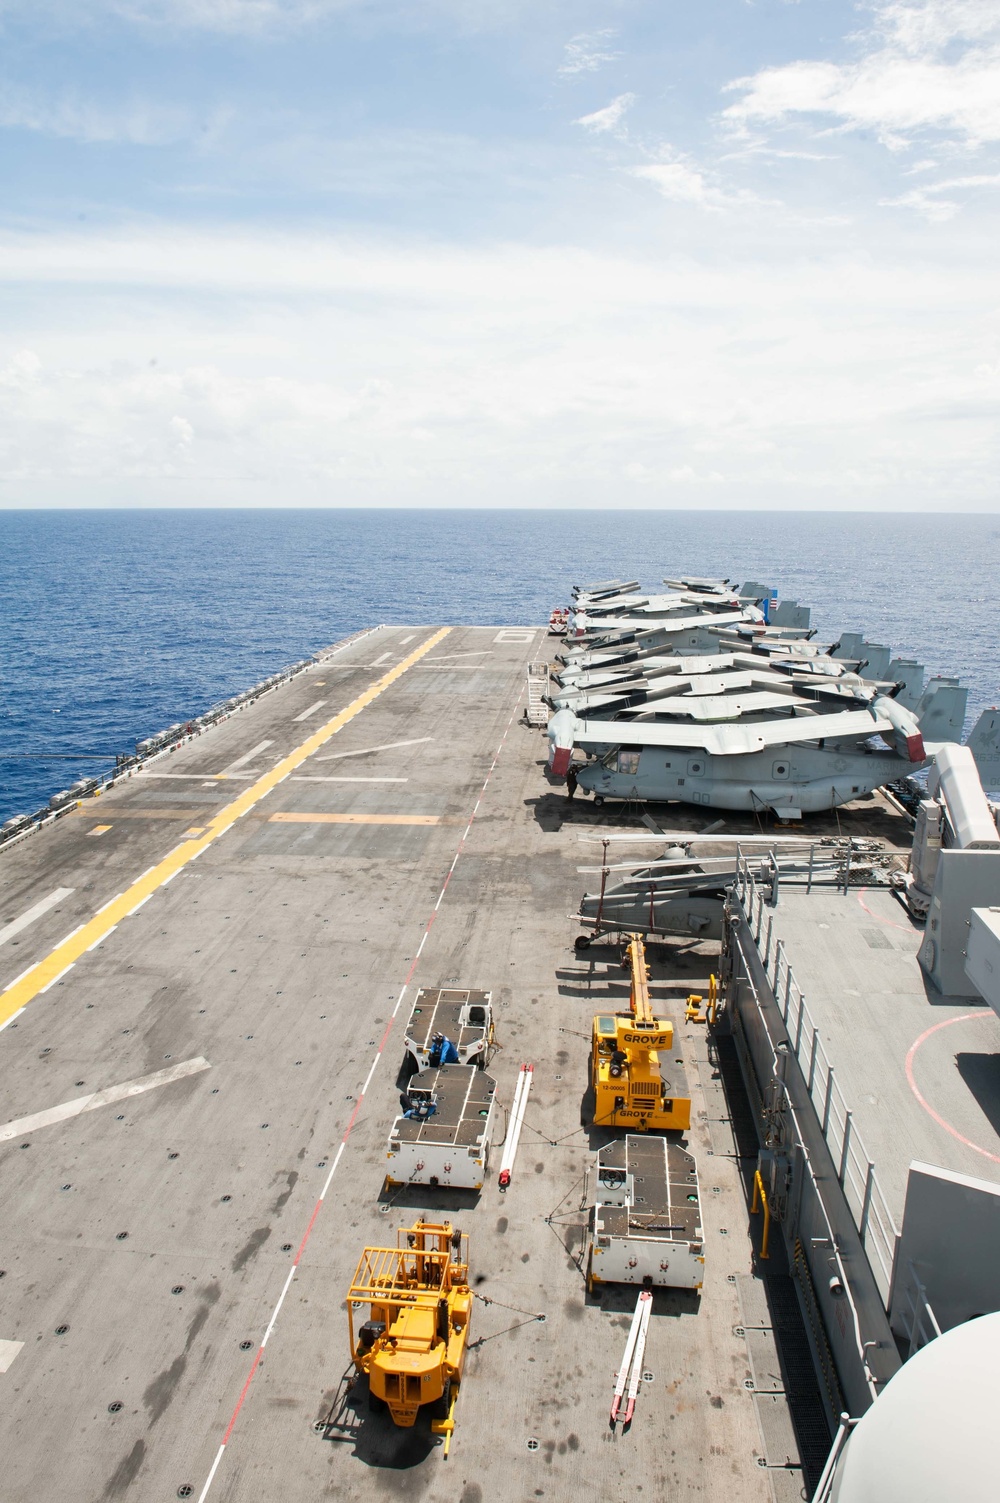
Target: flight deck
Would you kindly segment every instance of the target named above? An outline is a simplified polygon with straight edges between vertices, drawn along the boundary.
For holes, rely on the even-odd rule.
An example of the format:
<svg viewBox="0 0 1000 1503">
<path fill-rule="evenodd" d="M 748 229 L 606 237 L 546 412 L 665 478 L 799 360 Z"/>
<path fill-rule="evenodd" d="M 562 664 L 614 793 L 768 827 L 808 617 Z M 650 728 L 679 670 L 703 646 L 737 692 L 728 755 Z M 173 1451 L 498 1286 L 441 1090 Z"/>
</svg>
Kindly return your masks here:
<svg viewBox="0 0 1000 1503">
<path fill-rule="evenodd" d="M 800 1497 L 805 1483 L 779 1371 L 766 1395 L 772 1428 L 763 1436 L 741 1314 L 760 1282 L 727 1096 L 703 1026 L 685 1022 L 684 997 L 705 987 L 718 949 L 693 942 L 657 947 L 650 986 L 689 1066 L 693 1128 L 684 1140 L 700 1166 L 704 1288 L 656 1290 L 636 1415 L 628 1431 L 609 1429 L 607 1414 L 636 1291 L 611 1285 L 588 1299 L 583 1258 L 587 1224 L 582 1185 L 609 1133 L 581 1127 L 593 1014 L 627 999 L 617 953 L 607 946 L 574 952 L 583 837 L 630 827 L 623 814 L 573 805 L 544 782 L 545 736 L 522 722 L 527 663 L 551 651 L 541 629 L 390 627 L 362 636 L 4 852 L 0 861 L 0 1011 L 4 1098 L 0 1153 L 5 1209 L 0 1241 L 0 1419 L 4 1496 L 95 1503 L 99 1500 L 426 1499 L 694 1498 L 739 1503 Z M 365 1245 L 389 1246 L 420 1215 L 453 1220 L 470 1239 L 471 1334 L 449 1461 L 425 1422 L 403 1431 L 365 1407 L 352 1387 L 345 1295 Z M 492 1173 L 479 1194 L 415 1185 L 384 1188 L 386 1138 L 396 1117 L 406 1022 L 418 987 L 490 991 L 497 1047 L 488 1069 L 508 1109 L 521 1063 L 535 1064 L 511 1187 L 501 1194 Z"/>
</svg>

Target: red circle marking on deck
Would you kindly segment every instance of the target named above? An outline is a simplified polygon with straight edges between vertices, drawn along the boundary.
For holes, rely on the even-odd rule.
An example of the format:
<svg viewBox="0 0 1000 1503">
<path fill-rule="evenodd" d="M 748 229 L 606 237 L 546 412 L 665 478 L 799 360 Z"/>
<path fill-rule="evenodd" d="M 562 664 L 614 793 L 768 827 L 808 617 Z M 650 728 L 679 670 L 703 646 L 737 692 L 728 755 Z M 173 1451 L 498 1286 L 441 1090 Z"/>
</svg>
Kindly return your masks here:
<svg viewBox="0 0 1000 1503">
<path fill-rule="evenodd" d="M 913 926 L 902 925 L 892 920 L 887 919 L 876 913 L 864 902 L 864 895 L 869 889 L 865 887 L 860 889 L 857 896 L 859 904 L 872 918 L 879 922 L 911 934 L 916 932 Z"/>
<path fill-rule="evenodd" d="M 915 1082 L 913 1063 L 917 1052 L 927 1039 L 936 1033 L 957 1023 L 982 1018 L 988 1014 L 981 1011 L 976 1011 L 946 1019 L 928 1028 L 912 1045 L 906 1056 L 905 1067 L 908 1082 L 913 1093 L 919 1103 L 935 1122 L 961 1143 L 993 1162 L 1000 1164 L 1000 1157 L 968 1139 L 934 1109 L 923 1096 Z"/>
</svg>

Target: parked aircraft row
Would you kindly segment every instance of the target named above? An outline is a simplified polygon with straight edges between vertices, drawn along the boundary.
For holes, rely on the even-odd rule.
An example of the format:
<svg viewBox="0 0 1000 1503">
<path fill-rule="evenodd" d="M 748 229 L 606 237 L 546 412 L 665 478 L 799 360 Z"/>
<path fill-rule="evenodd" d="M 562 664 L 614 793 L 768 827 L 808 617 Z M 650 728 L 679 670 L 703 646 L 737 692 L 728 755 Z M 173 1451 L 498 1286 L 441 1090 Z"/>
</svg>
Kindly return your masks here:
<svg viewBox="0 0 1000 1503">
<path fill-rule="evenodd" d="M 684 801 L 729 810 L 769 809 L 785 820 L 828 809 L 927 766 L 938 745 L 961 739 L 968 691 L 953 678 L 938 676 L 926 680 L 923 666 L 853 632 L 828 645 L 817 644 L 808 609 L 795 601 L 778 602 L 772 589 L 753 581 L 734 588 L 729 581 L 686 577 L 666 580 L 667 592 L 643 593 L 635 581 L 609 581 L 576 589 L 555 686 L 550 689 L 549 768 L 557 779 L 572 771 L 578 786 L 597 800 Z M 997 713 L 986 711 L 968 740 L 987 785 L 1000 781 Z"/>
</svg>

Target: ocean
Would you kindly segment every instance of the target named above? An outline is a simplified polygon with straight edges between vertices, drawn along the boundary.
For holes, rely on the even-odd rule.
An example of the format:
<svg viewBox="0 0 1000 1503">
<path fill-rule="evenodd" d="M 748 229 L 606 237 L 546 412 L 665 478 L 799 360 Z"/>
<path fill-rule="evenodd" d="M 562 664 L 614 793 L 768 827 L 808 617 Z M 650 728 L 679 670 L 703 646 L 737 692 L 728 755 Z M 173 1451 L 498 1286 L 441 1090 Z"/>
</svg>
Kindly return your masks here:
<svg viewBox="0 0 1000 1503">
<path fill-rule="evenodd" d="M 133 750 L 135 741 L 193 715 L 363 626 L 385 623 L 543 623 L 554 605 L 569 602 L 571 585 L 621 575 L 654 587 L 667 573 L 763 580 L 810 607 L 821 640 L 855 629 L 969 685 L 969 727 L 984 706 L 1000 702 L 997 614 L 1000 516 L 681 511 L 252 510 L 0 511 L 0 820 L 39 809 L 51 793 L 113 764 L 115 753 Z"/>
</svg>

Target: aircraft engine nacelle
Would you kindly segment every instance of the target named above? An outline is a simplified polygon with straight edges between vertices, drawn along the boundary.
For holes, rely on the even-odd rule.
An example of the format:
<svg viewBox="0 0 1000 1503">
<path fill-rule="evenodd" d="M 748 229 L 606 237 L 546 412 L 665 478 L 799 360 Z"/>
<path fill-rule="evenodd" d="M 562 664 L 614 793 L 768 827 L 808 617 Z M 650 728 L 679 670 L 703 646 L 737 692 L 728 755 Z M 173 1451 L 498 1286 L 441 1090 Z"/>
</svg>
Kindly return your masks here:
<svg viewBox="0 0 1000 1503">
<path fill-rule="evenodd" d="M 549 720 L 547 731 L 549 742 L 549 753 L 548 764 L 550 772 L 556 777 L 565 777 L 571 761 L 577 724 L 577 718 L 571 710 L 564 708 L 556 712 Z"/>
<path fill-rule="evenodd" d="M 885 696 L 877 696 L 871 706 L 872 713 L 889 721 L 893 728 L 892 739 L 901 754 L 905 753 L 911 763 L 922 763 L 927 759 L 919 722 L 914 714 L 896 701 Z"/>
</svg>

